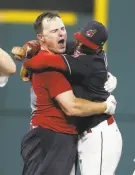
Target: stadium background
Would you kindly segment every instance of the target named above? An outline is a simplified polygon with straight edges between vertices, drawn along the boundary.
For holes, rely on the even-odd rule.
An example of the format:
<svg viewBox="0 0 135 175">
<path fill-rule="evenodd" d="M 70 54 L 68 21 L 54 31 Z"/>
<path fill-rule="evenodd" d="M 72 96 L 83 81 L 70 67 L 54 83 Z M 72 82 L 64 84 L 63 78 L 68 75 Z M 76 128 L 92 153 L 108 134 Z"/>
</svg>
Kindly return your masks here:
<svg viewBox="0 0 135 175">
<path fill-rule="evenodd" d="M 135 12 L 134 8 L 135 4 L 134 0 L 126 1 L 128 0 L 75 0 L 45 0 L 47 1 L 39 0 L 28 0 L 30 1 L 22 0 L 5 0 L 1 2 L 0 11 L 0 47 L 4 48 L 6 51 L 10 52 L 13 46 L 18 45 L 22 45 L 25 41 L 37 38 L 36 37 L 33 28 L 32 23 L 36 16 L 42 12 L 38 11 L 56 10 L 59 11 L 66 25 L 69 39 L 72 39 L 72 33 L 80 29 L 89 19 L 95 18 L 109 27 L 109 39 L 107 47 L 108 60 L 109 64 L 109 69 L 118 79 L 118 86 L 114 93 L 117 99 L 118 103 L 116 114 L 116 118 L 123 136 L 123 153 L 116 175 L 132 175 L 135 168 L 135 162 L 133 161 L 135 157 L 135 139 L 134 135 L 135 127 L 135 110 L 134 93 L 135 87 L 134 72 L 135 68 L 134 47 L 134 43 L 135 37 L 134 33 L 135 29 L 135 24 L 134 20 Z M 17 74 L 11 76 L 8 85 L 4 88 L 0 89 L 0 175 L 17 175 L 21 174 L 22 166 L 22 160 L 20 156 L 20 145 L 23 135 L 28 131 L 30 118 L 29 91 L 30 83 L 24 83 L 20 80 L 19 73 L 21 65 L 21 62 L 16 62 L 17 66 Z M 79 169 L 77 175 L 80 175 Z"/>
</svg>

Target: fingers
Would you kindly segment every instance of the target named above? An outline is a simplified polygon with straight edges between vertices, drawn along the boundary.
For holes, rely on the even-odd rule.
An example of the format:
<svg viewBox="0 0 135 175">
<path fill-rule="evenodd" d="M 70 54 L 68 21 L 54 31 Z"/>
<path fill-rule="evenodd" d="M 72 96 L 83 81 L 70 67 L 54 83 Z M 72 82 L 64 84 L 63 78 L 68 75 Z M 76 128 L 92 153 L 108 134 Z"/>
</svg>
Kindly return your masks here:
<svg viewBox="0 0 135 175">
<path fill-rule="evenodd" d="M 110 93 L 111 92 L 116 88 L 117 84 L 117 78 L 114 76 L 109 72 L 108 75 L 108 80 L 105 82 L 104 89 Z"/>
<path fill-rule="evenodd" d="M 107 101 L 110 101 L 114 103 L 117 103 L 115 97 L 112 95 L 110 95 L 107 99 Z"/>
<path fill-rule="evenodd" d="M 22 61 L 22 57 L 18 56 L 19 55 L 14 55 L 14 58 L 17 60 Z"/>
<path fill-rule="evenodd" d="M 107 98 L 106 102 L 107 106 L 107 108 L 105 112 L 106 113 L 110 115 L 116 114 L 115 113 L 117 102 L 114 96 L 112 95 L 111 95 Z"/>
<path fill-rule="evenodd" d="M 107 84 L 109 85 L 105 85 L 104 88 L 107 92 L 111 93 L 115 88 L 111 86 L 114 86 L 111 84 Z"/>
<path fill-rule="evenodd" d="M 30 77 L 29 76 L 27 68 L 26 70 L 22 65 L 21 69 L 20 74 L 22 80 L 26 82 L 29 81 L 30 81 Z"/>
<path fill-rule="evenodd" d="M 34 56 L 39 52 L 40 48 L 40 44 L 38 40 L 30 40 L 32 41 L 28 41 L 21 47 L 17 47 L 19 46 L 13 47 L 13 48 L 11 52 L 14 56 L 15 59 L 18 60 L 22 61 L 23 60 L 27 57 L 28 58 L 30 58 Z"/>
<path fill-rule="evenodd" d="M 14 55 L 15 59 L 19 60 L 23 60 L 25 58 L 26 54 L 26 49 L 25 48 L 16 46 L 17 47 L 13 47 L 12 51 L 10 52 Z"/>
<path fill-rule="evenodd" d="M 109 71 L 108 73 L 108 77 L 113 76 Z"/>
</svg>

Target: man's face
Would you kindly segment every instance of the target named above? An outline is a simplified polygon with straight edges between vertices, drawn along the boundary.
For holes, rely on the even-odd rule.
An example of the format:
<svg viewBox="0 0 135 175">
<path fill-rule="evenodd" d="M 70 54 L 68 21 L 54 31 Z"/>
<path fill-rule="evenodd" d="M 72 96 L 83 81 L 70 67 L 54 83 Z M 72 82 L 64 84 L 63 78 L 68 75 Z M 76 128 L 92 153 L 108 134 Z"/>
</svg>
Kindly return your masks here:
<svg viewBox="0 0 135 175">
<path fill-rule="evenodd" d="M 66 49 L 67 32 L 66 31 L 65 27 L 62 21 L 59 17 L 56 17 L 56 18 L 49 20 L 51 19 L 47 19 L 45 18 L 42 22 L 42 34 L 38 34 L 42 36 L 40 37 L 38 37 L 41 42 L 41 48 L 47 50 L 48 50 L 54 53 L 64 53 Z"/>
</svg>

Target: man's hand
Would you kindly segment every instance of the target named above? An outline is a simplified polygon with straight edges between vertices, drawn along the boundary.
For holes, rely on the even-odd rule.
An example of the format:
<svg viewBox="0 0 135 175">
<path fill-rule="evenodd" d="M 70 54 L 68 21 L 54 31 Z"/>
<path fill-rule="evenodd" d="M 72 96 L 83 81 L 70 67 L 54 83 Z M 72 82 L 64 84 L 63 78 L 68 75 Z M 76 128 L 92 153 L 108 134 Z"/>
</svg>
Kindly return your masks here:
<svg viewBox="0 0 135 175">
<path fill-rule="evenodd" d="M 116 114 L 115 113 L 115 111 L 117 103 L 115 97 L 112 95 L 110 95 L 107 99 L 105 103 L 106 103 L 107 107 L 106 111 L 104 112 L 110 115 Z"/>
<path fill-rule="evenodd" d="M 13 47 L 13 48 L 11 52 L 14 56 L 15 59 L 21 61 L 26 57 L 27 53 L 27 48 L 26 47 L 22 47 L 17 46 Z"/>
<path fill-rule="evenodd" d="M 108 79 L 105 84 L 104 86 L 105 90 L 109 92 L 110 94 L 113 90 L 114 92 L 115 87 L 116 89 L 117 83 L 117 78 L 114 76 L 109 72 L 108 73 Z"/>
<path fill-rule="evenodd" d="M 19 46 L 13 47 L 13 48 L 11 52 L 14 56 L 16 59 L 21 61 L 25 59 L 26 57 L 29 58 L 33 57 L 34 56 L 39 52 L 40 48 L 40 44 L 38 40 L 32 40 L 27 42 L 22 46 L 24 47 L 17 47 Z"/>
<path fill-rule="evenodd" d="M 30 76 L 28 70 L 26 69 L 22 66 L 20 72 L 21 79 L 26 82 L 30 81 Z"/>
</svg>

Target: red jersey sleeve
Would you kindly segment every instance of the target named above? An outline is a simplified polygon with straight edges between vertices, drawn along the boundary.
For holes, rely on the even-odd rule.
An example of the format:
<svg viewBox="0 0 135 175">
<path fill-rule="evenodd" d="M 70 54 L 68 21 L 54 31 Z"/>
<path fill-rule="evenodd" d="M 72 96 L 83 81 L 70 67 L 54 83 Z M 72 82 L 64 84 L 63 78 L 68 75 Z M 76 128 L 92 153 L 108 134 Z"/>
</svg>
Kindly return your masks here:
<svg viewBox="0 0 135 175">
<path fill-rule="evenodd" d="M 64 75 L 58 72 L 50 72 L 50 74 L 48 82 L 48 87 L 47 87 L 50 94 L 52 98 L 53 98 L 62 93 L 67 91 L 72 90 L 72 88 L 70 84 Z"/>
<path fill-rule="evenodd" d="M 24 63 L 24 67 L 28 69 L 36 70 L 36 71 L 44 69 L 50 67 L 58 69 L 65 70 L 65 72 L 68 68 L 63 59 L 62 56 L 58 55 L 50 54 L 42 51 L 42 53 L 40 50 L 40 54 L 37 55 L 28 60 L 27 59 Z"/>
</svg>

